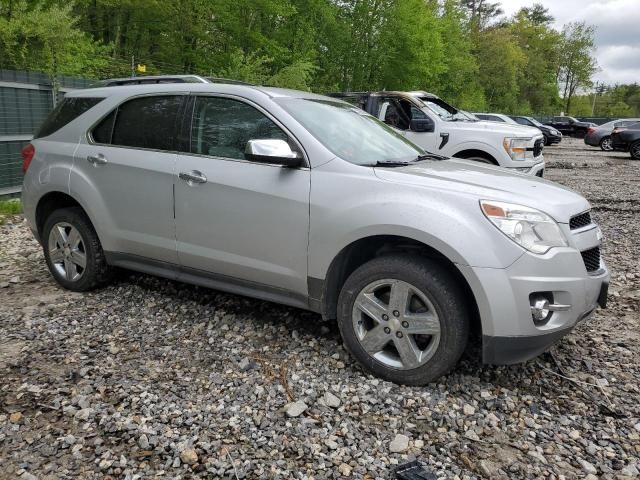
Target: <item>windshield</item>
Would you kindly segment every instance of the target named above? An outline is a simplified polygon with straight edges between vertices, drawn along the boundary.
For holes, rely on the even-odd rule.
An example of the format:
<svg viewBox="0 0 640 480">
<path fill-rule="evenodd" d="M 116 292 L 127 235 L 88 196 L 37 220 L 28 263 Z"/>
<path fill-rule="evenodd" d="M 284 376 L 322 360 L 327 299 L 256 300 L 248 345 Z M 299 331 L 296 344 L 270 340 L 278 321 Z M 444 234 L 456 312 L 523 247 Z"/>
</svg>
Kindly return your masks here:
<svg viewBox="0 0 640 480">
<path fill-rule="evenodd" d="M 340 101 L 308 99 L 281 98 L 276 101 L 330 151 L 341 158 L 351 163 L 371 166 L 378 163 L 393 162 L 406 162 L 415 160 L 419 156 L 425 154 L 424 150 L 405 139 L 402 135 L 362 110 Z"/>
<path fill-rule="evenodd" d="M 524 117 L 530 122 L 534 125 L 538 127 L 544 126 L 543 124 L 534 118 L 530 117 Z"/>
<path fill-rule="evenodd" d="M 437 115 L 442 119 L 446 121 L 452 121 L 458 112 L 458 110 L 453 107 L 440 99 L 435 97 L 425 96 L 419 96 L 418 98 L 423 102 L 428 109 Z"/>
</svg>

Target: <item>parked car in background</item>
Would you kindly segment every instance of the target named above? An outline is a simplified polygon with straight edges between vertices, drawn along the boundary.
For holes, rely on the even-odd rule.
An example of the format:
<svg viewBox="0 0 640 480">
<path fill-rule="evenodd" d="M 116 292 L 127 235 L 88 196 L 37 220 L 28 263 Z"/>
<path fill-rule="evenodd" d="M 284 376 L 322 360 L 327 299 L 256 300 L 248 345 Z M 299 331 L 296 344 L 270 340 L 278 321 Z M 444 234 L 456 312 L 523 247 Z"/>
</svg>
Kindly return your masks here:
<svg viewBox="0 0 640 480">
<path fill-rule="evenodd" d="M 423 91 L 405 92 L 381 91 L 383 92 L 355 92 L 331 94 L 363 109 L 399 131 L 407 138 L 428 151 L 449 157 L 455 157 L 503 167 L 519 172 L 542 177 L 544 173 L 544 159 L 543 155 L 544 139 L 539 130 L 510 124 L 500 124 L 478 121 L 444 101 L 437 96 Z"/>
<path fill-rule="evenodd" d="M 545 141 L 545 145 L 551 145 L 556 144 L 561 142 L 563 137 L 562 133 L 553 127 L 543 124 L 534 118 L 527 116 L 510 116 L 514 121 L 522 125 L 535 127 L 539 129 L 543 133 Z"/>
<path fill-rule="evenodd" d="M 638 122 L 625 127 L 617 127 L 613 129 L 611 136 L 612 148 L 617 151 L 621 151 L 630 152 L 632 158 L 640 161 L 640 122 Z"/>
<path fill-rule="evenodd" d="M 561 132 L 563 135 L 572 136 L 583 138 L 587 133 L 588 128 L 597 126 L 597 124 L 590 122 L 582 122 L 573 117 L 567 116 L 556 116 L 551 119 L 546 125 L 550 126 Z"/>
<path fill-rule="evenodd" d="M 502 123 L 516 124 L 516 122 L 506 115 L 495 113 L 473 113 L 474 116 L 480 120 L 497 122 Z"/>
<path fill-rule="evenodd" d="M 30 144 L 23 149 L 23 202 L 25 219 L 41 245 L 52 277 L 65 289 L 85 291 L 107 284 L 116 266 L 305 309 L 337 321 L 345 346 L 364 369 L 392 382 L 423 385 L 450 371 L 458 362 L 472 332 L 482 338 L 482 359 L 493 364 L 522 362 L 541 353 L 606 302 L 609 274 L 600 252 L 601 230 L 593 223 L 587 199 L 561 185 L 487 165 L 430 154 L 366 112 L 342 101 L 306 92 L 255 86 L 203 83 L 175 83 L 109 87 L 71 92 L 60 102 Z M 416 114 L 412 119 L 417 130 L 433 124 Z"/>
<path fill-rule="evenodd" d="M 614 120 L 598 126 L 589 128 L 584 139 L 585 144 L 592 146 L 599 147 L 604 151 L 609 151 L 613 150 L 611 135 L 614 129 L 618 129 L 619 132 L 622 129 L 627 128 L 635 123 L 640 122 L 640 119 L 636 118 L 637 119 L 628 119 Z"/>
</svg>

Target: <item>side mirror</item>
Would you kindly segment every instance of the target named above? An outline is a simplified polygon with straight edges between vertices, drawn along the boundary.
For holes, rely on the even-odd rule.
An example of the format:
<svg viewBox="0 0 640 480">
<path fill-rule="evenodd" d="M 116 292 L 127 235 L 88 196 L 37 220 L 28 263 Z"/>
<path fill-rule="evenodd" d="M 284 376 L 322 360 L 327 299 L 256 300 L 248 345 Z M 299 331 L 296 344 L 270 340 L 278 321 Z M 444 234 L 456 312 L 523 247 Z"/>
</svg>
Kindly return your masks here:
<svg viewBox="0 0 640 480">
<path fill-rule="evenodd" d="M 435 128 L 434 122 L 429 118 L 422 118 L 418 119 L 414 119 L 410 121 L 410 129 L 415 132 L 433 132 Z"/>
<path fill-rule="evenodd" d="M 248 141 L 245 147 L 245 156 L 248 160 L 265 163 L 281 165 L 287 167 L 294 168 L 302 166 L 303 160 L 298 154 L 294 152 L 286 141 L 278 139 L 257 139 Z"/>
</svg>

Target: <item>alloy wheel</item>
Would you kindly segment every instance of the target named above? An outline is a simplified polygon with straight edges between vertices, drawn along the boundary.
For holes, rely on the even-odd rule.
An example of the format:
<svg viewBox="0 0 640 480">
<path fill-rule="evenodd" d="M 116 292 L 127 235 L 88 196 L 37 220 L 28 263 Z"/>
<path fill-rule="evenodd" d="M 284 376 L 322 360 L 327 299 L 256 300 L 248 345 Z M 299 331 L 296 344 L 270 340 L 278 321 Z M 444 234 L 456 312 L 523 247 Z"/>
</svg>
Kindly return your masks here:
<svg viewBox="0 0 640 480">
<path fill-rule="evenodd" d="M 635 159 L 640 159 L 640 142 L 637 142 L 631 146 L 630 151 L 631 156 Z"/>
<path fill-rule="evenodd" d="M 65 222 L 59 222 L 54 225 L 49 234 L 48 243 L 49 256 L 51 264 L 56 273 L 68 281 L 78 281 L 83 275 L 85 271 L 87 263 L 87 255 L 84 241 L 78 230 L 70 224 Z"/>
<path fill-rule="evenodd" d="M 605 137 L 601 142 L 601 146 L 602 150 L 606 151 L 610 151 L 613 150 L 612 143 L 612 141 L 610 137 Z"/>
<path fill-rule="evenodd" d="M 353 326 L 359 343 L 366 352 L 385 366 L 402 370 L 414 369 L 423 365 L 436 353 L 440 341 L 441 329 L 439 318 L 434 306 L 424 293 L 409 283 L 395 279 L 381 279 L 368 284 L 357 296 L 353 306 L 352 316 Z"/>
</svg>

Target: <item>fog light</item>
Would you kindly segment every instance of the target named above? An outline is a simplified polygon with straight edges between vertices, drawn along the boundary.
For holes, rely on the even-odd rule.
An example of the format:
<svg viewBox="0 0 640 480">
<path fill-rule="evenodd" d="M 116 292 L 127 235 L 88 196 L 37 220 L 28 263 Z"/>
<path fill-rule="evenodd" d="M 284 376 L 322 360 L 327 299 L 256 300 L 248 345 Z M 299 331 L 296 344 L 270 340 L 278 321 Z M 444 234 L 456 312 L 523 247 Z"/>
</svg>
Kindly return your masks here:
<svg viewBox="0 0 640 480">
<path fill-rule="evenodd" d="M 550 313 L 549 304 L 549 300 L 543 297 L 538 298 L 533 300 L 531 307 L 531 311 L 534 322 L 538 323 L 544 321 L 548 317 Z"/>
</svg>

